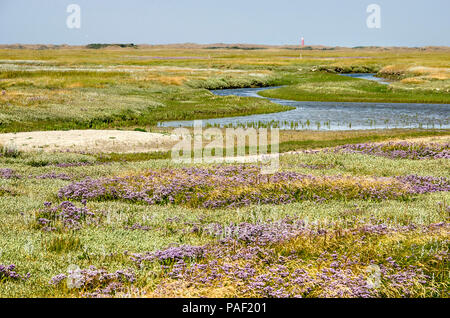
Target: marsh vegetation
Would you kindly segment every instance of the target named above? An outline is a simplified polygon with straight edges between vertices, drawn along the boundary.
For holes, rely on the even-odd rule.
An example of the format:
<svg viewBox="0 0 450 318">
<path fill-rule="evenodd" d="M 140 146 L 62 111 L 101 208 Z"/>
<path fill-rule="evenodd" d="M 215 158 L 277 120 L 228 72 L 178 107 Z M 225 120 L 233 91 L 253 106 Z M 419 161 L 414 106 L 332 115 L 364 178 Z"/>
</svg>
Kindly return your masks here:
<svg viewBox="0 0 450 318">
<path fill-rule="evenodd" d="M 0 297 L 448 297 L 448 248 L 450 205 L 450 131 L 444 127 L 418 127 L 414 129 L 374 129 L 341 131 L 315 130 L 315 121 L 283 121 L 286 129 L 280 132 L 280 170 L 273 174 L 263 175 L 256 164 L 187 164 L 170 161 L 170 152 L 126 151 L 54 151 L 44 147 L 37 151 L 26 151 L 11 143 L 0 146 Z M 431 103 L 446 107 L 450 100 L 448 48 L 408 49 L 369 48 L 318 50 L 313 48 L 301 51 L 290 48 L 196 47 L 105 47 L 97 45 L 90 48 L 73 47 L 0 49 L 0 132 L 7 133 L 25 131 L 82 129 L 120 129 L 142 134 L 150 132 L 170 134 L 171 128 L 157 127 L 159 122 L 215 118 L 284 112 L 292 108 L 262 98 L 214 95 L 209 89 L 284 86 L 261 95 L 300 101 Z M 377 72 L 391 81 L 388 85 L 340 76 L 349 72 Z M 256 122 L 253 127 L 268 127 L 267 122 Z"/>
</svg>

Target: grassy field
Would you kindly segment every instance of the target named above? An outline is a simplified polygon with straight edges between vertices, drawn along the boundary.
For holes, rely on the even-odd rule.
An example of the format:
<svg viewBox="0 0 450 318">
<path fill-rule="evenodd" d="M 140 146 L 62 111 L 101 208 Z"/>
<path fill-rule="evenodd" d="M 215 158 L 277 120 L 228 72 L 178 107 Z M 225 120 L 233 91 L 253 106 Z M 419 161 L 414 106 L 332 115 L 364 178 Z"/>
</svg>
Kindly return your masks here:
<svg viewBox="0 0 450 318">
<path fill-rule="evenodd" d="M 285 111 L 289 108 L 262 99 L 214 96 L 207 89 L 288 85 L 282 89 L 262 93 L 266 95 L 301 100 L 376 101 L 449 103 L 449 69 L 448 48 L 422 49 L 351 49 L 323 50 L 298 50 L 275 48 L 256 50 L 144 47 L 140 48 L 108 48 L 102 49 L 68 48 L 38 50 L 34 49 L 0 49 L 0 132 L 86 128 L 111 128 L 137 126 L 151 127 L 164 120 L 189 120 Z M 390 86 L 338 76 L 335 72 L 369 72 L 397 78 Z"/>
<path fill-rule="evenodd" d="M 280 171 L 269 175 L 261 173 L 258 164 L 189 164 L 172 162 L 170 152 L 121 153 L 21 151 L 11 146 L 0 146 L 0 297 L 383 297 L 448 297 L 449 286 L 450 150 L 450 131 L 445 129 L 388 129 L 357 131 L 280 131 Z M 368 48 L 315 50 L 272 47 L 151 47 L 127 48 L 91 46 L 95 48 L 0 48 L 0 132 L 94 128 L 150 131 L 168 134 L 171 129 L 156 127 L 158 122 L 166 120 L 186 120 L 285 111 L 285 107 L 263 99 L 214 96 L 208 89 L 286 85 L 263 95 L 302 100 L 376 101 L 449 103 L 449 48 L 408 49 Z M 388 86 L 338 76 L 344 72 L 376 72 L 394 81 Z"/>
<path fill-rule="evenodd" d="M 450 103 L 450 81 L 439 80 L 440 84 L 418 87 L 412 89 L 401 82 L 389 85 L 368 82 L 353 78 L 341 76 L 332 73 L 312 72 L 299 76 L 297 84 L 271 90 L 266 90 L 261 92 L 261 96 L 276 98 L 301 101 L 328 101 L 351 102 L 380 102 L 403 103 L 413 102 L 420 103 Z"/>
<path fill-rule="evenodd" d="M 26 153 L 13 157 L 0 157 L 0 203 L 3 212 L 0 219 L 1 265 L 16 264 L 15 272 L 24 277 L 30 272 L 29 279 L 13 279 L 2 273 L 1 297 L 70 297 L 87 296 L 96 293 L 106 296 L 158 296 L 277 297 L 276 292 L 293 296 L 296 292 L 276 283 L 277 278 L 286 279 L 290 287 L 306 288 L 297 292 L 304 297 L 338 297 L 362 297 L 364 294 L 353 293 L 351 283 L 362 274 L 361 288 L 365 286 L 366 270 L 372 264 L 383 268 L 381 287 L 367 290 L 368 295 L 387 297 L 446 297 L 448 289 L 448 251 L 449 181 L 428 181 L 445 187 L 436 192 L 395 195 L 380 199 L 376 197 L 358 197 L 365 187 L 374 191 L 400 191 L 394 181 L 383 181 L 377 187 L 375 178 L 391 178 L 414 175 L 445 179 L 450 171 L 448 159 L 415 160 L 353 153 L 324 152 L 315 154 L 299 154 L 282 156 L 281 171 L 324 178 L 322 186 L 308 185 L 311 196 L 299 197 L 292 202 L 244 205 L 236 207 L 203 208 L 192 201 L 162 201 L 153 205 L 138 200 L 107 195 L 87 197 L 85 204 L 80 198 L 59 196 L 60 189 L 84 180 L 88 176 L 94 180 L 132 176 L 146 176 L 150 170 L 170 169 L 175 172 L 187 167 L 175 164 L 170 160 L 122 161 L 103 164 L 91 155 L 63 153 L 51 155 Z M 318 272 L 330 266 L 335 256 L 342 267 L 351 270 L 348 282 L 339 281 L 338 287 L 314 281 Z M 64 276 L 60 283 L 55 285 L 49 283 L 56 275 L 67 273 L 74 265 L 91 272 L 79 274 L 86 278 L 91 277 L 92 281 L 76 288 Z M 110 273 L 129 269 L 135 279 L 130 281 L 120 277 L 102 281 L 98 272 L 89 269 L 89 265 Z M 245 283 L 255 283 L 262 274 L 270 274 L 271 279 L 263 284 L 274 289 L 245 291 Z M 207 266 L 210 280 L 206 283 L 189 271 L 203 265 Z M 306 269 L 311 280 L 309 284 L 293 283 L 294 275 Z M 232 271 L 246 271 L 248 275 L 238 279 L 225 275 L 225 266 Z M 183 263 L 186 271 L 178 277 L 171 273 Z M 215 232 L 215 228 L 232 227 L 239 226 L 229 233 Z M 327 186 L 338 189 L 335 196 L 326 198 Z M 200 256 L 192 251 L 193 246 L 205 248 L 205 256 Z M 217 265 L 212 264 L 217 253 L 227 253 Z M 358 178 L 362 188 L 352 188 L 353 181 L 347 178 Z M 105 290 L 112 281 L 118 283 L 117 289 Z M 266 188 L 271 197 L 277 195 L 278 189 Z M 282 229 L 286 237 L 270 237 Z M 395 274 L 407 276 L 406 282 L 394 278 Z M 160 259 L 147 256 L 159 251 Z M 218 272 L 227 277 L 222 280 L 215 276 Z M 208 191 L 199 186 L 193 192 Z M 51 201 L 55 211 L 45 205 Z M 74 204 L 68 207 L 57 207 L 61 204 Z M 253 186 L 248 190 L 255 191 L 260 186 Z M 318 204 L 316 196 L 324 196 Z M 348 258 L 357 262 L 347 264 Z M 247 191 L 244 184 L 239 191 Z M 221 190 L 222 196 L 229 190 Z M 62 203 L 68 199 L 73 203 Z M 185 188 L 182 193 L 191 191 Z"/>
<path fill-rule="evenodd" d="M 302 150 L 323 148 L 339 146 L 349 144 L 355 144 L 367 142 L 397 141 L 422 138 L 445 138 L 450 135 L 450 131 L 447 129 L 440 130 L 434 129 L 421 130 L 417 129 L 387 129 L 383 130 L 347 131 L 336 132 L 334 131 L 300 131 L 288 130 L 280 131 L 280 136 L 279 151 L 283 153 Z M 121 161 L 129 162 L 144 161 L 154 159 L 170 159 L 172 154 L 171 151 L 160 151 L 162 152 L 112 153 L 97 153 L 93 154 L 97 161 L 104 162 L 117 162 Z M 249 154 L 248 144 L 248 140 L 246 140 L 246 154 Z M 226 149 L 226 137 L 224 137 L 223 149 Z M 209 141 L 204 141 L 203 147 L 207 145 Z M 158 131 L 168 132 L 168 130 L 160 130 Z"/>
</svg>

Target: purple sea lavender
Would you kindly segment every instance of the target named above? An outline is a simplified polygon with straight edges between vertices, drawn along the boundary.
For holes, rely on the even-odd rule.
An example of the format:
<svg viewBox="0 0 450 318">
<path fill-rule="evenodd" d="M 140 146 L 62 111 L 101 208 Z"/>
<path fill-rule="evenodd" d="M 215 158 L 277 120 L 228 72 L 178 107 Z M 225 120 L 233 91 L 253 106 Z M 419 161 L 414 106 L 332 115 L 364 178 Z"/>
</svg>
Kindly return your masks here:
<svg viewBox="0 0 450 318">
<path fill-rule="evenodd" d="M 164 279 L 157 289 L 155 294 L 171 294 L 175 282 L 180 282 L 179 286 L 190 286 L 195 289 L 228 287 L 233 286 L 233 295 L 241 297 L 277 297 L 281 298 L 296 297 L 354 297 L 358 298 L 381 297 L 388 290 L 394 290 L 398 295 L 406 297 L 415 294 L 417 284 L 427 284 L 431 279 L 420 268 L 399 264 L 391 257 L 374 261 L 363 260 L 360 254 L 349 254 L 325 251 L 315 257 L 314 252 L 305 259 L 301 259 L 302 244 L 296 245 L 295 238 L 302 236 L 309 241 L 323 242 L 327 238 L 351 237 L 354 244 L 366 244 L 364 237 L 375 237 L 399 233 L 416 232 L 420 234 L 438 232 L 448 229 L 449 223 L 439 223 L 428 226 L 413 224 L 401 226 L 370 218 L 370 222 L 349 222 L 349 229 L 335 228 L 333 224 L 308 224 L 298 219 L 288 219 L 280 221 L 252 224 L 244 223 L 227 227 L 216 225 L 206 226 L 204 231 L 211 229 L 213 234 L 223 238 L 216 244 L 201 247 L 203 256 L 189 259 L 191 248 L 168 249 L 143 255 L 135 254 L 132 258 L 139 266 L 144 261 L 158 261 L 163 263 Z M 299 248 L 290 252 L 283 247 L 291 246 Z M 435 259 L 446 257 L 448 254 L 438 254 Z M 159 260 L 156 255 L 163 256 Z M 168 259 L 172 261 L 163 262 Z"/>
<path fill-rule="evenodd" d="M 424 144 L 420 143 L 400 142 L 390 142 L 386 143 L 382 143 L 350 144 L 336 147 L 331 150 L 335 152 L 358 153 L 379 156 L 396 159 L 411 159 L 415 160 L 434 159 L 450 159 L 450 144 L 448 143 L 443 144 L 433 143 Z M 330 152 L 330 149 L 326 150 Z"/>
<path fill-rule="evenodd" d="M 419 194 L 438 192 L 450 192 L 450 181 L 443 177 L 420 176 L 416 175 L 409 175 L 407 176 L 403 176 L 397 177 L 397 181 L 398 180 L 410 186 L 412 193 Z"/>
<path fill-rule="evenodd" d="M 74 167 L 89 166 L 94 165 L 94 163 L 86 162 L 73 162 L 69 163 L 60 163 L 54 164 L 55 167 L 64 168 Z"/>
<path fill-rule="evenodd" d="M 130 285 L 134 283 L 136 279 L 134 274 L 130 269 L 122 270 L 118 270 L 115 272 L 110 273 L 104 269 L 98 269 L 91 265 L 88 269 L 80 269 L 67 275 L 65 274 L 60 274 L 55 276 L 51 279 L 50 284 L 56 286 L 60 285 L 64 281 L 69 280 L 70 285 L 68 287 L 81 289 L 86 292 L 82 296 L 89 297 L 110 297 L 119 292 L 123 292 L 126 285 Z"/>
<path fill-rule="evenodd" d="M 35 178 L 38 179 L 54 179 L 67 180 L 71 180 L 71 177 L 68 175 L 64 173 L 61 173 L 52 172 L 48 173 L 36 176 Z"/>
<path fill-rule="evenodd" d="M 56 225 L 59 224 L 65 229 L 70 229 L 75 230 L 81 228 L 82 222 L 86 222 L 90 224 L 95 222 L 95 213 L 91 212 L 86 206 L 78 207 L 70 201 L 65 201 L 54 207 L 51 202 L 44 203 L 44 209 L 39 210 L 37 214 L 37 224 L 45 231 L 51 231 L 56 230 Z"/>
<path fill-rule="evenodd" d="M 9 280 L 26 280 L 30 277 L 30 273 L 27 273 L 27 274 L 23 276 L 19 274 L 15 271 L 16 266 L 13 264 L 7 266 L 5 265 L 0 264 L 0 284 L 2 281 Z"/>
<path fill-rule="evenodd" d="M 256 166 L 221 166 L 221 167 L 202 168 L 166 169 L 159 171 L 150 170 L 140 175 L 114 178 L 88 179 L 73 183 L 60 189 L 58 195 L 61 198 L 76 200 L 124 200 L 134 202 L 143 202 L 153 205 L 173 204 L 212 209 L 219 208 L 231 208 L 256 204 L 283 204 L 307 200 L 311 200 L 319 203 L 328 200 L 345 200 L 354 199 L 373 200 L 402 199 L 415 193 L 409 185 L 412 179 L 371 177 L 333 176 L 318 176 L 301 174 L 294 172 L 279 172 L 272 175 L 263 175 Z M 447 187 L 433 188 L 433 191 L 446 191 Z"/>
<path fill-rule="evenodd" d="M 5 179 L 18 179 L 22 177 L 16 173 L 13 169 L 5 168 L 0 168 L 0 178 Z"/>
<path fill-rule="evenodd" d="M 158 261 L 162 263 L 170 263 L 175 262 L 180 260 L 191 259 L 198 259 L 203 257 L 206 250 L 205 247 L 200 246 L 180 245 L 182 246 L 172 247 L 154 252 L 149 252 L 142 254 L 133 254 L 131 258 L 134 262 L 140 266 L 142 266 L 142 263 L 146 261 L 149 262 Z"/>
</svg>

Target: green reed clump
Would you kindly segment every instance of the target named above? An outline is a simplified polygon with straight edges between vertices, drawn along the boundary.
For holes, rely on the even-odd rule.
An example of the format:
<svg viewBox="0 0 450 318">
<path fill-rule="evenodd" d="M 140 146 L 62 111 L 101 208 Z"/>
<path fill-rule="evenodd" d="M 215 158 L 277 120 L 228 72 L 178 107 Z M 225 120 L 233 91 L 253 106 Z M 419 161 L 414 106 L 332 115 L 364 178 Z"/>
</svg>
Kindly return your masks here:
<svg viewBox="0 0 450 318">
<path fill-rule="evenodd" d="M 77 251 L 82 249 L 83 245 L 80 238 L 75 236 L 72 234 L 70 235 L 58 235 L 48 240 L 43 243 L 47 251 L 57 253 L 67 253 L 73 251 Z"/>
</svg>

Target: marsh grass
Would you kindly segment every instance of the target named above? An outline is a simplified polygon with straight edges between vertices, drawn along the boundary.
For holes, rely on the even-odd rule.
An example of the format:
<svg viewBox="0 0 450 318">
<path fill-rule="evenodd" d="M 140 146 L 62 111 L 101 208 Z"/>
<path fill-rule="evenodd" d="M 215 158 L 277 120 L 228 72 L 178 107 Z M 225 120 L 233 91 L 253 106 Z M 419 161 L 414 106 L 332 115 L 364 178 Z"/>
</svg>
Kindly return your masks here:
<svg viewBox="0 0 450 318">
<path fill-rule="evenodd" d="M 0 196 L 13 196 L 17 195 L 17 193 L 14 189 L 10 189 L 12 188 L 5 186 L 1 186 L 0 184 Z"/>
<path fill-rule="evenodd" d="M 335 74 L 318 72 L 312 72 L 299 75 L 297 84 L 261 92 L 259 94 L 266 97 L 300 101 L 325 101 L 348 102 L 375 102 L 406 103 L 410 102 L 417 103 L 450 103 L 450 94 L 444 88 L 442 92 L 430 89 L 412 89 L 399 85 L 386 85 L 348 77 L 343 77 Z"/>
<path fill-rule="evenodd" d="M 82 250 L 83 246 L 79 237 L 77 237 L 73 234 L 66 235 L 64 234 L 62 235 L 58 235 L 54 237 L 43 242 L 43 245 L 46 250 L 52 253 L 69 253 L 75 251 Z"/>
<path fill-rule="evenodd" d="M 246 87 L 288 86 L 274 91 L 263 92 L 264 96 L 274 96 L 296 100 L 418 102 L 448 103 L 448 80 L 440 79 L 448 71 L 447 50 L 382 50 L 361 48 L 357 49 L 328 51 L 318 50 L 305 51 L 301 60 L 293 50 L 283 48 L 262 50 L 192 49 L 149 48 L 144 46 L 139 48 L 69 49 L 34 50 L 30 49 L 12 50 L 0 49 L 0 106 L 0 132 L 86 128 L 140 127 L 153 126 L 162 121 L 216 118 L 284 111 L 290 109 L 261 99 L 212 96 L 206 89 Z M 395 83 L 389 86 L 339 76 L 325 71 L 326 69 L 356 72 L 382 70 L 390 65 L 421 79 L 422 84 Z M 205 59 L 151 59 L 152 56 L 166 57 L 181 56 L 197 56 Z M 407 71 L 415 64 L 422 67 Z M 357 59 L 361 55 L 368 59 Z"/>
</svg>

